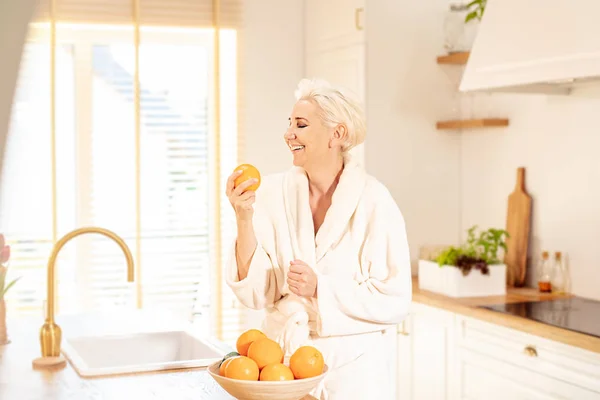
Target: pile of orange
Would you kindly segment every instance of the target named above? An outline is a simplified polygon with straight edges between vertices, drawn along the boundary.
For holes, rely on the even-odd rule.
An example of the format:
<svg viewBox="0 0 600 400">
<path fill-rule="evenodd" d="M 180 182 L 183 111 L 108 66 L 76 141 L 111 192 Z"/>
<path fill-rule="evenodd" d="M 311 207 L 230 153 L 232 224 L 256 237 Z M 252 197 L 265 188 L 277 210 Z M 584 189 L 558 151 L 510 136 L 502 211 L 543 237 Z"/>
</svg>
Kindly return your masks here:
<svg viewBox="0 0 600 400">
<path fill-rule="evenodd" d="M 223 359 L 220 365 L 219 374 L 232 379 L 270 381 L 284 381 L 298 379 L 304 379 L 320 375 L 324 368 L 324 360 L 320 351 L 311 346 L 303 346 L 297 349 L 290 358 L 289 365 L 284 364 L 284 352 L 278 343 L 270 339 L 262 332 L 256 329 L 250 329 L 239 336 L 236 345 L 237 352 L 228 353 Z"/>
</svg>

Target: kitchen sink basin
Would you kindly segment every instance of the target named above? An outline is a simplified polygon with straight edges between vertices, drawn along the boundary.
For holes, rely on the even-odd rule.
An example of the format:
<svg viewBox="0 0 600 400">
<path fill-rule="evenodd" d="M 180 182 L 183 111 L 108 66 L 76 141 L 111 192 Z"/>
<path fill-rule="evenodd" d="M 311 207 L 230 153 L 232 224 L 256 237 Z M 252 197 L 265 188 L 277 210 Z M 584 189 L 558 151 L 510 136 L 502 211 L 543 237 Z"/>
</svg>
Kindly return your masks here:
<svg viewBox="0 0 600 400">
<path fill-rule="evenodd" d="M 101 334 L 71 337 L 63 339 L 62 350 L 64 356 L 68 359 L 79 375 L 84 376 L 90 376 L 113 375 L 126 373 L 170 370 L 195 367 L 204 367 L 222 358 L 228 350 L 220 345 L 209 340 L 195 335 L 189 330 L 168 330 L 166 331 L 142 332 L 109 335 Z"/>
</svg>

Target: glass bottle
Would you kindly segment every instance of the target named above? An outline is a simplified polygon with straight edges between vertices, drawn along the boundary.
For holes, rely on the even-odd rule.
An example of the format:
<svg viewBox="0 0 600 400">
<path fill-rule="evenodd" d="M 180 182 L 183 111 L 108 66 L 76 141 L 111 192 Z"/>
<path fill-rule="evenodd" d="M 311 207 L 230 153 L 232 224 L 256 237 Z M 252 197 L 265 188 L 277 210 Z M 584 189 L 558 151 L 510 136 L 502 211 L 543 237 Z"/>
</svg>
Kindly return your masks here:
<svg viewBox="0 0 600 400">
<path fill-rule="evenodd" d="M 552 292 L 552 270 L 549 258 L 549 254 L 548 251 L 543 251 L 541 259 L 538 266 L 538 283 L 539 291 L 546 293 Z"/>
<path fill-rule="evenodd" d="M 555 252 L 554 266 L 553 270 L 552 285 L 552 291 L 558 293 L 564 293 L 566 290 L 566 285 L 567 279 L 566 272 L 562 258 L 561 252 Z"/>
</svg>

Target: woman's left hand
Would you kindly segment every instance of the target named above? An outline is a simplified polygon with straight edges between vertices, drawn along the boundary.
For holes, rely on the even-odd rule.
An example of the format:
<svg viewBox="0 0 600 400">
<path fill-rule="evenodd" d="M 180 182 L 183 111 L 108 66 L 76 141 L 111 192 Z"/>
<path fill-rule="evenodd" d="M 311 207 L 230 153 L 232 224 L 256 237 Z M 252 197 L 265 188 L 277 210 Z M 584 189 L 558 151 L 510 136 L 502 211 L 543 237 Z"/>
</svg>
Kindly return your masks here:
<svg viewBox="0 0 600 400">
<path fill-rule="evenodd" d="M 287 282 L 291 292 L 299 296 L 310 297 L 316 297 L 317 293 L 317 283 L 318 279 L 316 273 L 304 262 L 300 260 L 295 260 L 291 262 L 287 280 Z"/>
</svg>

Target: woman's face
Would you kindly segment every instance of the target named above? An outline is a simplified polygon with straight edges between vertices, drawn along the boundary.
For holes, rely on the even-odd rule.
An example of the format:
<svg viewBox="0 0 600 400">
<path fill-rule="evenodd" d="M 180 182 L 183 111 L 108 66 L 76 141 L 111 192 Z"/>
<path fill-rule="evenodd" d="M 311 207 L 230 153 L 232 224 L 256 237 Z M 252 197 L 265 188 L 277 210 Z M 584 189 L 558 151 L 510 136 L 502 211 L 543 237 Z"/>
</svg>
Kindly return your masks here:
<svg viewBox="0 0 600 400">
<path fill-rule="evenodd" d="M 345 127 L 341 125 L 331 128 L 324 126 L 318 114 L 319 110 L 317 105 L 307 100 L 300 100 L 294 105 L 289 121 L 289 126 L 284 136 L 285 141 L 293 156 L 293 165 L 305 168 L 322 164 L 325 162 L 330 162 L 332 158 L 340 155 L 345 131 Z"/>
</svg>

